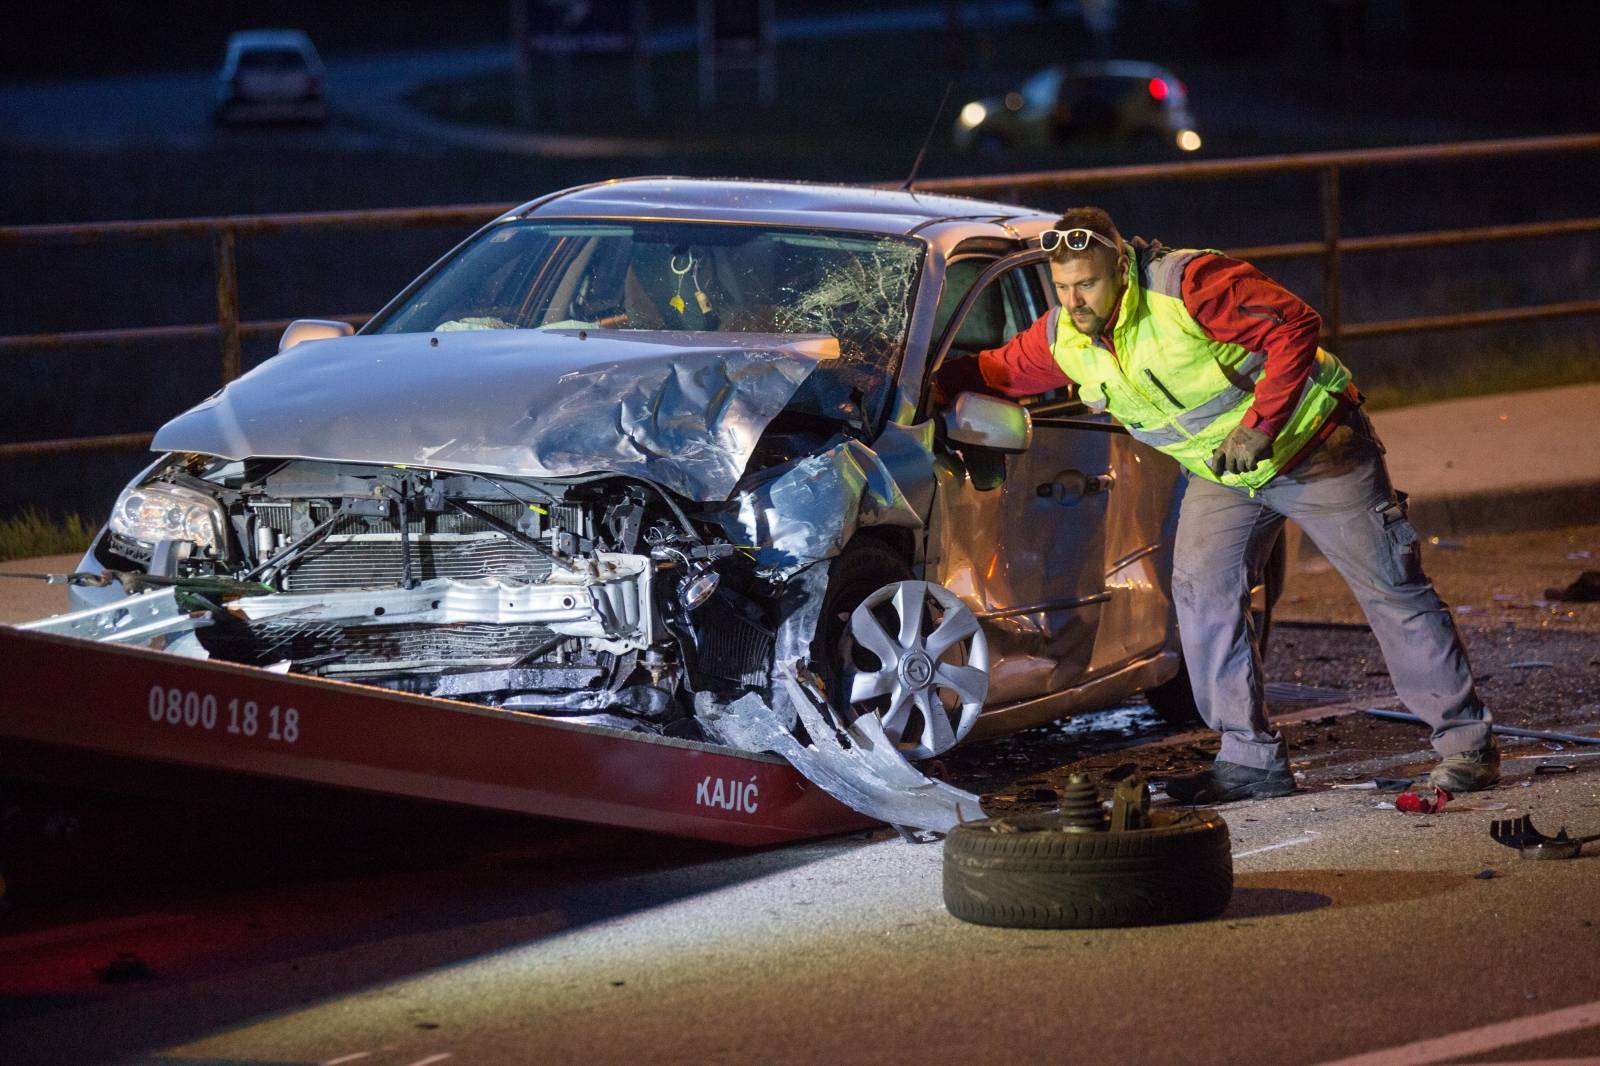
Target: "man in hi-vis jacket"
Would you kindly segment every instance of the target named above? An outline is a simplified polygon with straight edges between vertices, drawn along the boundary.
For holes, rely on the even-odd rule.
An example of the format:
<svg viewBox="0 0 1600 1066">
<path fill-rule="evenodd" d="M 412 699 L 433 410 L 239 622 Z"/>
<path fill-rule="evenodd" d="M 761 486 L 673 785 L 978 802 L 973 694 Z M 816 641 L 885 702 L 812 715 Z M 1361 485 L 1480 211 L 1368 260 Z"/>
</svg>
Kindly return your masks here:
<svg viewBox="0 0 1600 1066">
<path fill-rule="evenodd" d="M 1295 521 L 1345 579 L 1367 615 L 1401 700 L 1432 727 L 1432 744 L 1441 757 L 1429 782 L 1451 792 L 1485 789 L 1499 781 L 1499 757 L 1453 617 L 1423 572 L 1417 535 L 1386 472 L 1384 453 L 1343 363 L 1318 346 L 1321 319 L 1308 305 L 1248 264 L 1214 252 L 1127 245 L 1107 213 L 1094 207 L 1069 210 L 1041 239 L 1061 305 L 999 348 L 946 361 L 937 374 L 938 390 L 946 398 L 968 390 L 1023 397 L 1074 384 L 1082 403 L 1116 417 L 1134 438 L 1172 457 L 1186 469 L 1188 482 L 1180 508 L 1172 582 L 1184 659 L 1201 715 L 1222 736 L 1219 756 L 1208 771 L 1170 780 L 1166 791 L 1181 803 L 1213 803 L 1290 793 L 1295 787 L 1281 735 L 1272 731 L 1264 714 L 1262 669 L 1249 608 L 1251 578 L 1288 517 Z"/>
</svg>

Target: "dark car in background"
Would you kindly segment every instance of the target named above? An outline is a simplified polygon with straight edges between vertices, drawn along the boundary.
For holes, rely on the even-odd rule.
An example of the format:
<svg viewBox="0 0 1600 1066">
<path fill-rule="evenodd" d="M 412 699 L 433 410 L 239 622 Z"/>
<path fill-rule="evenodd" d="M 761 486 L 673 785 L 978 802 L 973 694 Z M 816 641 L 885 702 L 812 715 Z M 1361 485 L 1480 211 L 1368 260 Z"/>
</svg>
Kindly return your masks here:
<svg viewBox="0 0 1600 1066">
<path fill-rule="evenodd" d="M 1099 141 L 1188 152 L 1198 151 L 1202 143 L 1189 108 L 1187 87 L 1172 71 L 1149 62 L 1108 60 L 1054 66 L 1038 71 L 1017 89 L 966 103 L 959 112 L 952 132 L 955 148 L 966 154 L 997 159 L 1012 151 L 1049 149 L 1077 142 Z"/>
<path fill-rule="evenodd" d="M 324 67 L 309 37 L 300 30 L 249 30 L 231 34 L 218 75 L 213 118 L 219 124 L 259 121 L 294 121 L 321 124 L 327 120 Z"/>
</svg>

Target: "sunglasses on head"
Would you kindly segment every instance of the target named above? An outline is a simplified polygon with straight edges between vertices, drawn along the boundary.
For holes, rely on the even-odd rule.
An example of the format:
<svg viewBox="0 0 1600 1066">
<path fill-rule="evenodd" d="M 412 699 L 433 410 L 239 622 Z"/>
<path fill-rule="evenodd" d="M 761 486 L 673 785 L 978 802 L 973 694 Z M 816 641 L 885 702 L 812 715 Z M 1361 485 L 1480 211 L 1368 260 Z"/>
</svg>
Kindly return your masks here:
<svg viewBox="0 0 1600 1066">
<path fill-rule="evenodd" d="M 1052 229 L 1043 231 L 1040 235 L 1040 248 L 1047 253 L 1054 252 L 1064 244 L 1066 248 L 1072 251 L 1083 251 L 1087 249 L 1091 240 L 1096 241 L 1114 251 L 1118 251 L 1117 245 L 1107 237 L 1087 228 L 1072 228 L 1064 230 Z"/>
</svg>

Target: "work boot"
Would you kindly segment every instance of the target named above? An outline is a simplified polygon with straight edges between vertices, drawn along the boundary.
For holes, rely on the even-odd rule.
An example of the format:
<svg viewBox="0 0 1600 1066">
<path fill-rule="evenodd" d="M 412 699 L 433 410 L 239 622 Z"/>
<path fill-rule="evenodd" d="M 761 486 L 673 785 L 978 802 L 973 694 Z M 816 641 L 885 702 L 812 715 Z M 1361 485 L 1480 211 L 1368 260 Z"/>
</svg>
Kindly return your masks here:
<svg viewBox="0 0 1600 1066">
<path fill-rule="evenodd" d="M 1458 753 L 1443 757 L 1430 773 L 1428 780 L 1430 785 L 1453 794 L 1488 789 L 1500 781 L 1500 754 L 1497 746 L 1491 743 L 1487 748 Z"/>
<path fill-rule="evenodd" d="M 1207 771 L 1168 779 L 1165 790 L 1172 799 L 1185 805 L 1226 803 L 1246 799 L 1282 796 L 1295 792 L 1296 782 L 1292 773 L 1285 765 L 1263 770 L 1218 759 Z"/>
</svg>

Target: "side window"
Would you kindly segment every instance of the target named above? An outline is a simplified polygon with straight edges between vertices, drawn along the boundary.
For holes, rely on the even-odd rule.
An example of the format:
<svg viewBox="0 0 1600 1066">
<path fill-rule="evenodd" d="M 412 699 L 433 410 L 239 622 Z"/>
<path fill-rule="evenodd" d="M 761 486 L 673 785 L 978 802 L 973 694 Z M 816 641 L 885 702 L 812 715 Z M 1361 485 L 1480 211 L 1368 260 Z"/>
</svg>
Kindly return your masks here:
<svg viewBox="0 0 1600 1066">
<path fill-rule="evenodd" d="M 952 261 L 947 265 L 945 283 L 937 305 L 933 336 L 940 338 L 959 304 L 979 275 L 993 260 L 986 257 L 971 256 Z"/>
<path fill-rule="evenodd" d="M 958 327 L 948 355 L 953 358 L 969 355 L 983 350 L 1000 347 L 1018 333 L 1026 329 L 1045 309 L 1040 298 L 1038 275 L 1034 267 L 1019 267 L 992 280 L 971 305 Z"/>
</svg>

